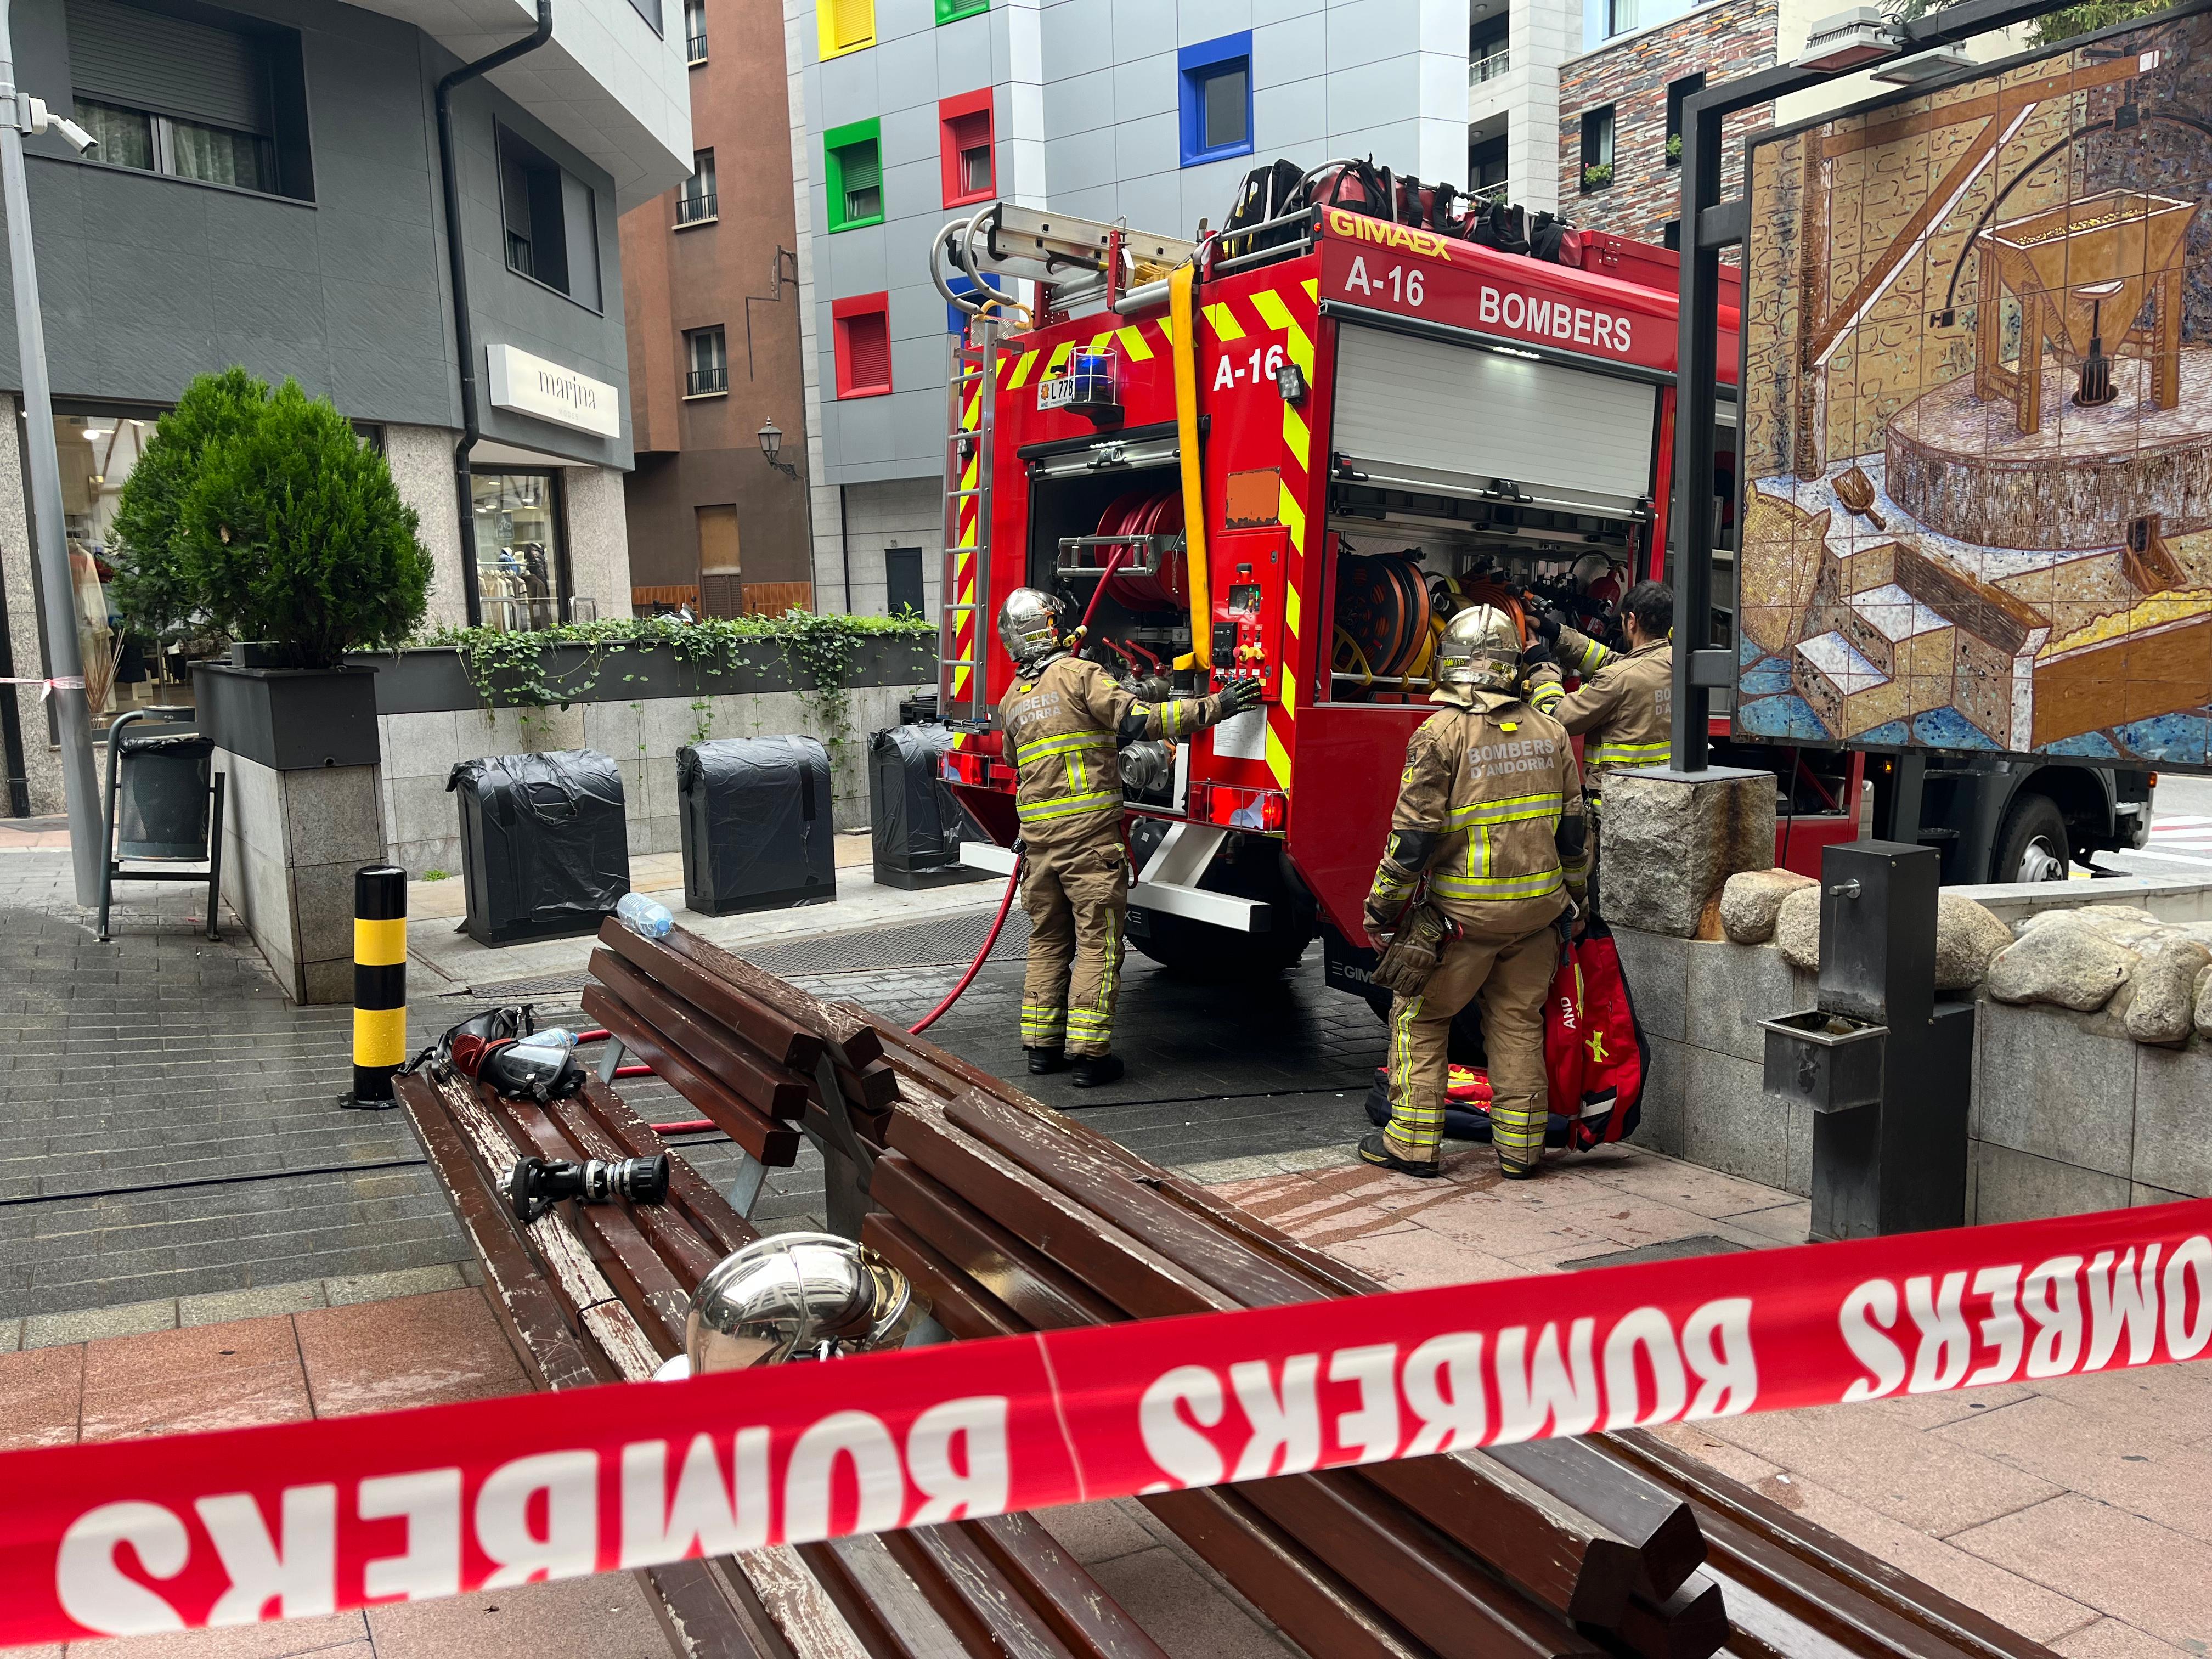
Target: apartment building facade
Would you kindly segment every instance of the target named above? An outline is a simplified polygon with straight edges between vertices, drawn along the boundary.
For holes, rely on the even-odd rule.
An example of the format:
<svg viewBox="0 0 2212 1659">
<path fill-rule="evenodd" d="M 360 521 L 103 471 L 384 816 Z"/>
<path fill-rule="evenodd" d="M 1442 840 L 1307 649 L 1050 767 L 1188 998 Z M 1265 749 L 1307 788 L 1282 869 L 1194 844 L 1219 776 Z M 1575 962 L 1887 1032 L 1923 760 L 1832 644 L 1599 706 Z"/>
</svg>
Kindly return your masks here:
<svg viewBox="0 0 2212 1659">
<path fill-rule="evenodd" d="M 816 589 L 823 608 L 875 612 L 908 604 L 933 615 L 938 600 L 949 308 L 929 280 L 930 248 L 945 223 L 999 198 L 1176 234 L 1224 219 L 1247 172 L 1280 155 L 1310 165 L 1342 155 L 1368 155 L 1423 178 L 1466 185 L 1468 0 L 787 0 L 792 143 L 799 204 Z"/>
<path fill-rule="evenodd" d="M 682 0 L 691 117 L 691 176 L 621 220 L 621 236 L 636 461 L 625 490 L 635 605 L 642 611 L 687 606 L 696 614 L 725 616 L 812 606 L 807 494 L 810 477 L 799 325 L 799 240 L 793 191 L 781 163 L 789 132 L 780 0 Z M 773 459 L 764 450 L 763 432 L 778 448 Z"/>
<path fill-rule="evenodd" d="M 533 33 L 535 0 L 38 0 L 14 14 L 18 87 L 89 129 L 100 145 L 82 157 L 54 133 L 26 143 L 68 544 L 83 571 L 101 570 L 120 491 L 157 419 L 195 375 L 234 364 L 329 398 L 386 453 L 434 561 L 431 623 L 533 626 L 592 609 L 626 611 L 631 582 L 621 483 L 632 454 L 617 218 L 688 171 L 691 148 L 678 0 L 554 0 L 550 35 L 528 54 L 453 90 L 450 121 L 465 305 L 480 421 L 465 483 L 455 466 L 463 428 L 455 289 L 448 257 L 436 87 L 456 67 Z M 21 450 L 0 445 L 0 674 L 36 680 L 49 660 L 36 592 Z M 36 684 L 10 687 L 0 710 L 11 796 L 33 811 L 59 810 L 53 729 Z M 21 380 L 11 300 L 0 290 L 0 417 L 17 422 Z M 85 628 L 108 629 L 99 584 L 79 579 Z"/>
</svg>

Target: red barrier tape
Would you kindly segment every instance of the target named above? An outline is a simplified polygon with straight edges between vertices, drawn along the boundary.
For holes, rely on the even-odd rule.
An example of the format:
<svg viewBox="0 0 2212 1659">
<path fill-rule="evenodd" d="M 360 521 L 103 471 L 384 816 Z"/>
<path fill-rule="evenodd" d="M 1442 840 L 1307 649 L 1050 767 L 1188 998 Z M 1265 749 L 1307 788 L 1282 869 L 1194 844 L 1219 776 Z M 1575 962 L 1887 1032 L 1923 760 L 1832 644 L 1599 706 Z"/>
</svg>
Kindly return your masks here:
<svg viewBox="0 0 2212 1659">
<path fill-rule="evenodd" d="M 2212 1345 L 2212 1200 L 2061 1219 L 1415 1291 L 1271 1310 L 1121 1324 L 655 1384 L 623 1385 L 278 1426 L 12 1453 L 0 1457 L 0 1645 L 255 1622 L 999 1512 L 1407 1456 L 1478 1444 L 2193 1359 Z"/>
</svg>

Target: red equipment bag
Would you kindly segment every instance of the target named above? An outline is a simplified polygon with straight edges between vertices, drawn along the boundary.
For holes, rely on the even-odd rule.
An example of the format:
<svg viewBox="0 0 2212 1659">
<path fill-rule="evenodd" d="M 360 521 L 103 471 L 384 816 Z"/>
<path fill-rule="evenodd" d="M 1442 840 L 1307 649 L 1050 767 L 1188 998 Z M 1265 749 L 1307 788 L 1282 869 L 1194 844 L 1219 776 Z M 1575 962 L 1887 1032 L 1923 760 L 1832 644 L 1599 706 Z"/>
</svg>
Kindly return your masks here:
<svg viewBox="0 0 2212 1659">
<path fill-rule="evenodd" d="M 1602 922 L 1593 917 L 1579 942 L 1563 936 L 1559 965 L 1546 1010 L 1545 1043 L 1550 1111 L 1570 1121 L 1569 1146 L 1578 1151 L 1619 1140 L 1633 1132 L 1640 1119 L 1641 1092 L 1650 1064 L 1649 1045 L 1635 1015 L 1613 936 Z"/>
</svg>

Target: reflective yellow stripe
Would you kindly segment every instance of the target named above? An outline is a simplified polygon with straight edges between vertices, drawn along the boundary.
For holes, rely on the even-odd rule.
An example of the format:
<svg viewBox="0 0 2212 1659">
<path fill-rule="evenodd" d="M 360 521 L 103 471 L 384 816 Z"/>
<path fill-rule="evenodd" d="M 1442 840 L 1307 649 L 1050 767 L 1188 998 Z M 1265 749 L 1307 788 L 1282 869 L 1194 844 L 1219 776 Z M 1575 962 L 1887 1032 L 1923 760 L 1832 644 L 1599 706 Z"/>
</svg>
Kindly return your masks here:
<svg viewBox="0 0 2212 1659">
<path fill-rule="evenodd" d="M 407 1011 L 403 1007 L 381 1010 L 355 1008 L 353 1020 L 353 1064 L 363 1066 L 393 1066 L 405 1062 Z"/>
<path fill-rule="evenodd" d="M 1585 756 L 1587 763 L 1595 766 L 1644 763 L 1650 761 L 1665 759 L 1670 752 L 1670 744 L 1666 739 L 1642 744 L 1606 744 L 1591 746 Z"/>
<path fill-rule="evenodd" d="M 406 921 L 404 917 L 382 920 L 356 918 L 354 925 L 354 962 L 362 965 L 386 966 L 402 963 L 406 960 Z"/>
<path fill-rule="evenodd" d="M 1119 806 L 1121 798 L 1119 790 L 1101 790 L 1018 806 L 1018 819 L 1025 823 L 1055 819 L 1109 806 Z"/>
<path fill-rule="evenodd" d="M 1557 866 L 1532 875 L 1492 877 L 1436 873 L 1431 878 L 1431 890 L 1442 896 L 1491 900 L 1543 896 L 1563 887 L 1564 871 Z"/>
<path fill-rule="evenodd" d="M 1454 809 L 1448 818 L 1447 830 L 1464 829 L 1476 823 L 1502 823 L 1559 815 L 1564 809 L 1564 793 L 1555 792 L 1493 801 L 1476 803 Z"/>
<path fill-rule="evenodd" d="M 1618 654 L 1597 641 L 1585 637 L 1584 646 L 1577 654 L 1575 665 L 1578 677 L 1588 678 Z"/>
<path fill-rule="evenodd" d="M 1202 313 L 1218 341 L 1224 343 L 1243 339 L 1245 331 L 1225 301 L 1202 306 Z"/>
<path fill-rule="evenodd" d="M 1018 390 L 1025 384 L 1039 354 L 1034 349 L 1021 354 L 1013 373 L 1007 383 L 1009 390 Z"/>
<path fill-rule="evenodd" d="M 1115 331 L 1115 337 L 1133 362 L 1150 361 L 1153 354 L 1145 339 L 1139 328 L 1133 326 L 1125 326 Z"/>
<path fill-rule="evenodd" d="M 1112 733 L 1086 732 L 1037 739 L 1017 748 L 1016 757 L 1018 765 L 1047 756 L 1109 746 L 1113 741 Z"/>
</svg>

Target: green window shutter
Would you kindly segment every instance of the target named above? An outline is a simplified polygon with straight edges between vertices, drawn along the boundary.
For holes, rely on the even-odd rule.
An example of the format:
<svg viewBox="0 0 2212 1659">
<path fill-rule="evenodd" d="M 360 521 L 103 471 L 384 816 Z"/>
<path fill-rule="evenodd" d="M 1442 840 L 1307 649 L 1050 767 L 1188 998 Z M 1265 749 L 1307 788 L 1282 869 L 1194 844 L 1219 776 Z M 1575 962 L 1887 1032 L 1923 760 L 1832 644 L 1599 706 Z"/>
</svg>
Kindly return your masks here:
<svg viewBox="0 0 2212 1659">
<path fill-rule="evenodd" d="M 969 16 L 980 15 L 988 11 L 989 0 L 935 0 L 936 22 L 939 26 Z"/>
<path fill-rule="evenodd" d="M 824 135 L 826 194 L 829 224 L 832 233 L 883 222 L 884 209 L 879 121 L 873 118 L 829 130 Z"/>
</svg>

